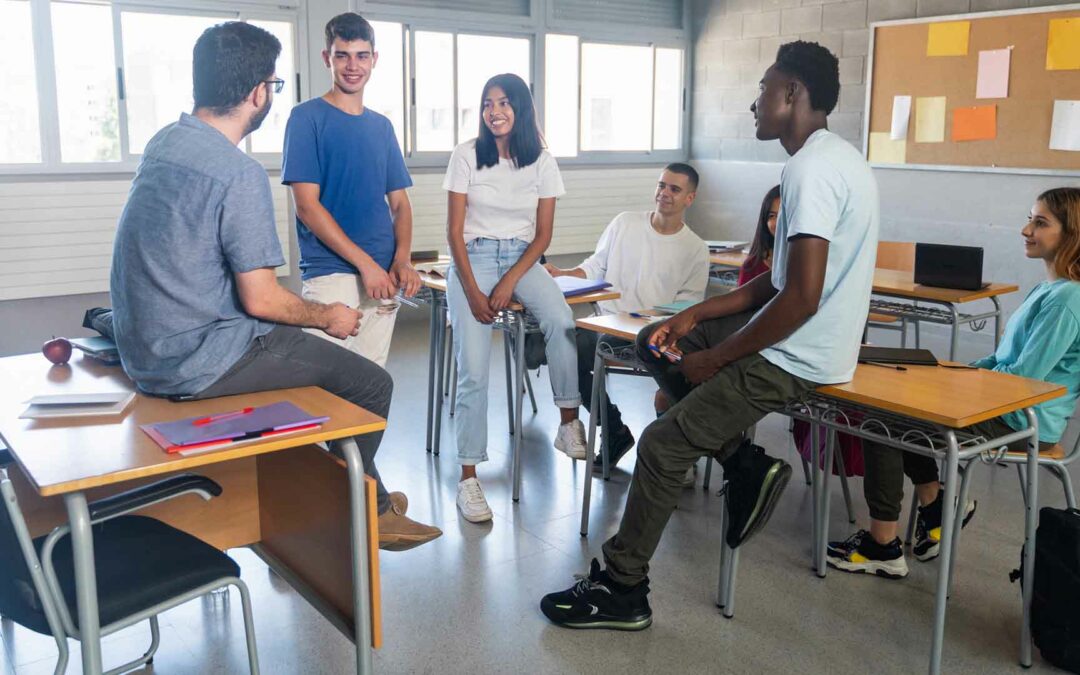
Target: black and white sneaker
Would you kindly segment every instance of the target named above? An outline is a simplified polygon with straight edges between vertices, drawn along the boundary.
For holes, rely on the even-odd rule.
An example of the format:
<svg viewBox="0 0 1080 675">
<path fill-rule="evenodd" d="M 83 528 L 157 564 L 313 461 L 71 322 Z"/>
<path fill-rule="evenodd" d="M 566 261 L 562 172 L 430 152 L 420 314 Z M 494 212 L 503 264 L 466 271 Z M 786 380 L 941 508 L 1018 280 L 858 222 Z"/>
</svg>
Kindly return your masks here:
<svg viewBox="0 0 1080 675">
<path fill-rule="evenodd" d="M 941 529 L 944 491 L 940 490 L 935 501 L 925 506 L 919 506 L 917 513 L 915 539 L 912 549 L 913 554 L 919 561 L 924 562 L 935 559 L 940 553 Z M 977 508 L 977 500 L 968 500 L 965 506 L 962 528 L 970 522 Z"/>
<path fill-rule="evenodd" d="M 888 544 L 883 545 L 876 542 L 867 530 L 861 530 L 842 542 L 829 542 L 827 549 L 827 565 L 847 572 L 871 574 L 890 579 L 901 579 L 908 575 L 908 567 L 904 556 L 900 539 L 896 538 Z"/>
<path fill-rule="evenodd" d="M 646 596 L 649 591 L 647 580 L 629 589 L 611 580 L 606 571 L 601 570 L 598 560 L 592 559 L 589 575 L 574 575 L 578 582 L 569 589 L 544 596 L 540 606 L 544 615 L 555 624 L 570 628 L 601 628 L 631 631 L 643 630 L 652 624 L 652 615 Z"/>
<path fill-rule="evenodd" d="M 609 458 L 609 469 L 614 469 L 620 459 L 633 447 L 635 440 L 633 435 L 628 426 L 624 424 L 613 436 L 606 445 L 610 453 Z M 594 458 L 592 470 L 595 472 L 602 472 L 603 468 L 603 460 L 599 453 Z"/>
<path fill-rule="evenodd" d="M 762 529 L 769 519 L 778 500 L 789 480 L 792 472 L 790 465 L 782 460 L 768 456 L 761 447 L 746 439 L 738 448 L 733 456 L 724 462 L 726 485 L 725 498 L 729 516 L 729 523 L 726 538 L 729 547 L 736 548 Z"/>
</svg>

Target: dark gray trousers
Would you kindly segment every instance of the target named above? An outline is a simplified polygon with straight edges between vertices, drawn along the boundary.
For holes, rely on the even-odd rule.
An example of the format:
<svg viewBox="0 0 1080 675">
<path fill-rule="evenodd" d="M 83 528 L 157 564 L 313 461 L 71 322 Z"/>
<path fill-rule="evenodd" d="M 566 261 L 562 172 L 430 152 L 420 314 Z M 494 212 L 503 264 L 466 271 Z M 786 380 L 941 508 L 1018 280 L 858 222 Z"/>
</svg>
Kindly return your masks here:
<svg viewBox="0 0 1080 675">
<path fill-rule="evenodd" d="M 682 482 L 687 469 L 704 455 L 723 461 L 732 455 L 746 429 L 770 413 L 781 409 L 817 385 L 794 376 L 755 354 L 725 366 L 710 379 L 695 387 L 683 376 L 678 365 L 656 357 L 646 349 L 647 339 L 660 324 L 653 324 L 638 334 L 637 353 L 669 399 L 676 402 L 665 414 L 647 427 L 638 442 L 637 460 L 619 531 L 602 546 L 607 570 L 616 582 L 632 586 L 646 579 L 651 559 L 683 488 Z M 748 322 L 753 313 L 749 312 L 703 322 L 677 344 L 684 353 L 691 353 L 717 345 Z"/>
<path fill-rule="evenodd" d="M 591 413 L 594 359 L 598 343 L 602 341 L 617 349 L 632 344 L 625 340 L 576 327 L 575 334 L 578 362 L 578 377 L 579 389 L 584 407 Z M 620 412 L 605 393 L 601 405 L 607 406 L 608 423 L 611 429 L 617 431 L 623 426 Z M 603 418 L 598 416 L 598 421 Z"/>
<path fill-rule="evenodd" d="M 390 375 L 372 361 L 339 346 L 290 326 L 278 326 L 269 333 L 254 340 L 246 353 L 215 382 L 193 398 L 202 399 L 278 389 L 307 386 L 317 386 L 385 419 L 389 411 L 393 386 Z M 388 494 L 375 466 L 374 458 L 384 432 L 380 431 L 355 437 L 363 463 L 365 473 L 377 481 L 378 513 L 384 513 L 390 506 Z M 331 451 L 335 450 L 335 442 L 331 442 Z"/>
</svg>

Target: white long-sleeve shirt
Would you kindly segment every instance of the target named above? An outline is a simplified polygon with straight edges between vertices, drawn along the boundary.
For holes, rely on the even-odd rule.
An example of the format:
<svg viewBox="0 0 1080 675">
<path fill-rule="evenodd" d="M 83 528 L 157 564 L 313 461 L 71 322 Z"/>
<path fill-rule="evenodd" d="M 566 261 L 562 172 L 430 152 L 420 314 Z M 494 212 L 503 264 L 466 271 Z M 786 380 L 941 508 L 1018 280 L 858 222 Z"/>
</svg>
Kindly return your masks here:
<svg viewBox="0 0 1080 675">
<path fill-rule="evenodd" d="M 660 234 L 651 225 L 651 212 L 622 212 L 614 218 L 600 237 L 595 252 L 579 266 L 590 280 L 607 280 L 621 295 L 620 299 L 598 303 L 602 314 L 636 311 L 676 301 L 689 300 L 697 302 L 703 300 L 708 280 L 709 263 L 707 244 L 685 225 L 674 234 Z"/>
</svg>

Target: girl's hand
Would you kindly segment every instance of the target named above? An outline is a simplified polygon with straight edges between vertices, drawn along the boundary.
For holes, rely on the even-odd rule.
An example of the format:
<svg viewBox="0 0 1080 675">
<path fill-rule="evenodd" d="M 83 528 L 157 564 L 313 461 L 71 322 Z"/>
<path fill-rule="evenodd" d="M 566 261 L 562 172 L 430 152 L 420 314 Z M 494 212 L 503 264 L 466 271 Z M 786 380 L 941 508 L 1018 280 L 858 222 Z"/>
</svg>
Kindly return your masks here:
<svg viewBox="0 0 1080 675">
<path fill-rule="evenodd" d="M 466 291 L 466 294 L 471 312 L 476 320 L 484 324 L 490 324 L 494 321 L 496 313 L 491 308 L 489 302 L 488 297 L 478 290 Z"/>
<path fill-rule="evenodd" d="M 496 285 L 489 296 L 489 307 L 494 312 L 498 312 L 507 308 L 510 304 L 512 300 L 512 295 L 516 282 L 507 275 L 502 278 Z"/>
</svg>

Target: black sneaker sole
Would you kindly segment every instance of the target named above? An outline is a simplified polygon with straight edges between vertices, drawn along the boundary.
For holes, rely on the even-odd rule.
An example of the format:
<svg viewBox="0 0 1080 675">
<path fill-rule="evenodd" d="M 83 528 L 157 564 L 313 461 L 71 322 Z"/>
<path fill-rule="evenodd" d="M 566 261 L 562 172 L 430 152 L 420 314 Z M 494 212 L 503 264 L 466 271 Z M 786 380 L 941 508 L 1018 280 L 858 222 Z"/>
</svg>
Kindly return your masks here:
<svg viewBox="0 0 1080 675">
<path fill-rule="evenodd" d="M 641 631 L 652 625 L 652 615 L 637 619 L 618 619 L 597 617 L 586 620 L 574 622 L 559 621 L 549 616 L 547 618 L 557 625 L 562 627 L 576 629 L 603 629 L 625 631 Z"/>
<path fill-rule="evenodd" d="M 842 561 L 838 561 L 831 558 L 827 558 L 827 563 L 829 567 L 851 574 L 862 574 L 873 575 L 882 578 L 892 580 L 900 580 L 906 578 L 907 574 L 899 574 L 891 573 L 881 568 L 873 569 L 854 567 L 844 567 Z"/>
<path fill-rule="evenodd" d="M 783 460 L 777 459 L 766 475 L 756 504 L 735 546 L 741 545 L 747 541 L 765 526 L 770 518 L 777 503 L 792 475 L 792 467 Z"/>
</svg>

